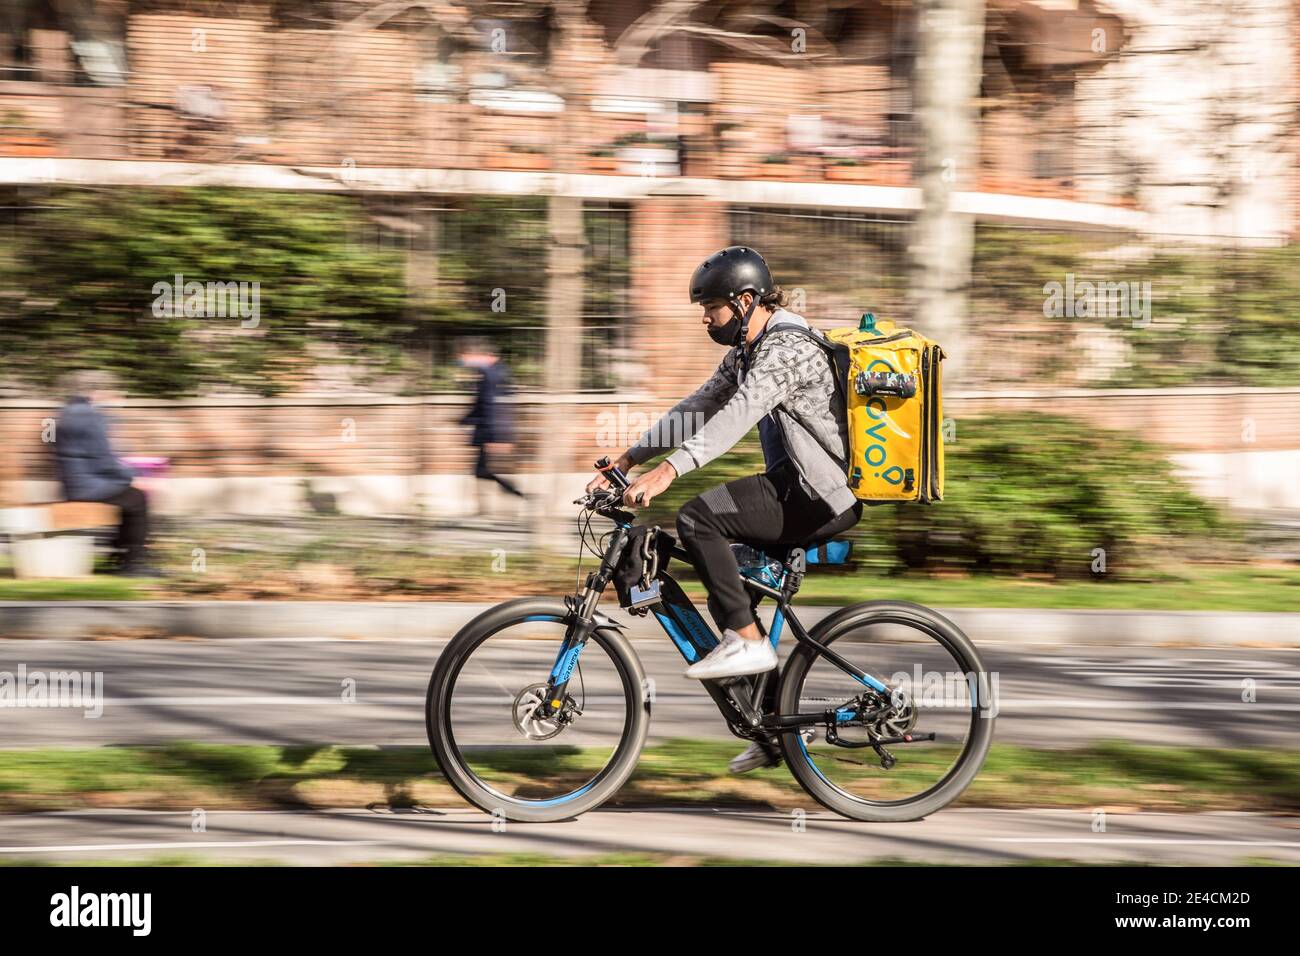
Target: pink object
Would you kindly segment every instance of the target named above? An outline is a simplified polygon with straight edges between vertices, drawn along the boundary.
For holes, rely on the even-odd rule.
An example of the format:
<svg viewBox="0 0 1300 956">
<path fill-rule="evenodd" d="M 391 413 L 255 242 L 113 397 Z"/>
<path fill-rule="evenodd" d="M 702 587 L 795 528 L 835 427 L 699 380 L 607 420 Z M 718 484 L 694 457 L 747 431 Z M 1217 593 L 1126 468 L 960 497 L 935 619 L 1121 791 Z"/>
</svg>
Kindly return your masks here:
<svg viewBox="0 0 1300 956">
<path fill-rule="evenodd" d="M 159 456 L 128 456 L 121 459 L 123 463 L 130 467 L 143 477 L 150 477 L 166 471 L 169 465 L 169 458 Z"/>
</svg>

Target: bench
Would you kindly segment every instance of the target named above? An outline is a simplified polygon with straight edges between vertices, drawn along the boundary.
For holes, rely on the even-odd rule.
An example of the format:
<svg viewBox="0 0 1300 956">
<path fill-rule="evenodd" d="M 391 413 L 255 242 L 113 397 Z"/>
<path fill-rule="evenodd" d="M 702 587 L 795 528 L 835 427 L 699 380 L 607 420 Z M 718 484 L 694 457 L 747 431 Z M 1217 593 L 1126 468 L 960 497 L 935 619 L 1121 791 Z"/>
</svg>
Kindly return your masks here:
<svg viewBox="0 0 1300 956">
<path fill-rule="evenodd" d="M 120 522 L 120 510 L 114 505 L 92 502 L 69 502 L 65 501 L 0 510 L 0 530 L 9 536 L 15 575 L 20 578 L 71 578 L 91 576 L 94 569 L 95 539 L 92 531 L 103 528 L 115 528 Z"/>
</svg>

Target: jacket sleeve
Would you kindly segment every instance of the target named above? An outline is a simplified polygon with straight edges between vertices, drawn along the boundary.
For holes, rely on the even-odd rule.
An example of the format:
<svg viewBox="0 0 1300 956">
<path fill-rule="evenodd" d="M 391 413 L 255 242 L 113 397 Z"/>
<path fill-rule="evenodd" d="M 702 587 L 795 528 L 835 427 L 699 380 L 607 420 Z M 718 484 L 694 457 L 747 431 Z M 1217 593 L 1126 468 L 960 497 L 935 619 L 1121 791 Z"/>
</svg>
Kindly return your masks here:
<svg viewBox="0 0 1300 956">
<path fill-rule="evenodd" d="M 772 332 L 760 345 L 752 359 L 745 381 L 707 424 L 687 440 L 667 459 L 679 476 L 704 466 L 729 450 L 775 407 L 793 398 L 811 363 L 820 352 L 819 346 L 800 336 Z"/>
<path fill-rule="evenodd" d="M 107 477 L 123 481 L 128 484 L 132 482 L 137 475 L 136 470 L 121 460 L 114 449 L 110 436 L 110 429 L 106 418 L 100 418 L 103 425 L 102 434 L 105 455 L 104 459 Z"/>
<path fill-rule="evenodd" d="M 475 387 L 474 400 L 460 421 L 461 426 L 478 426 L 482 420 L 485 401 L 485 391 L 487 387 L 487 376 L 480 370 Z"/>
<path fill-rule="evenodd" d="M 705 424 L 723 408 L 736 392 L 736 373 L 740 348 L 733 348 L 727 354 L 714 372 L 706 382 L 662 416 L 658 422 L 644 433 L 637 442 L 626 451 L 634 465 L 639 465 L 658 454 L 678 447 L 693 435 L 697 417 Z"/>
</svg>

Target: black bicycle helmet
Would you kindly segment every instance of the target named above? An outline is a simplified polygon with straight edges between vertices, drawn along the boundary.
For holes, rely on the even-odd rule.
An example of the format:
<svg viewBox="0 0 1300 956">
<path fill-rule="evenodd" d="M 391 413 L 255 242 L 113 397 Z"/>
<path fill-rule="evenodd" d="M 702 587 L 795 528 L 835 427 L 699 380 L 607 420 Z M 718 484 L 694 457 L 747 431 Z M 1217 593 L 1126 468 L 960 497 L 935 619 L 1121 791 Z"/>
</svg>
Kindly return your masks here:
<svg viewBox="0 0 1300 956">
<path fill-rule="evenodd" d="M 713 254 L 696 268 L 690 280 L 690 302 L 694 304 L 714 300 L 733 301 L 746 291 L 754 292 L 757 298 L 772 292 L 774 284 L 766 262 L 760 254 L 751 248 L 740 246 L 732 246 Z"/>
<path fill-rule="evenodd" d="M 692 276 L 690 286 L 690 302 L 701 303 L 716 300 L 726 301 L 735 317 L 734 324 L 730 323 L 720 329 L 710 330 L 710 336 L 721 344 L 733 346 L 747 342 L 749 321 L 762 296 L 771 292 L 775 286 L 764 258 L 750 247 L 732 246 L 715 253 L 698 266 Z M 737 300 L 743 292 L 751 292 L 753 297 L 747 310 L 742 313 Z M 718 333 L 724 329 L 727 337 L 720 337 Z M 735 329 L 734 335 L 729 331 Z"/>
</svg>

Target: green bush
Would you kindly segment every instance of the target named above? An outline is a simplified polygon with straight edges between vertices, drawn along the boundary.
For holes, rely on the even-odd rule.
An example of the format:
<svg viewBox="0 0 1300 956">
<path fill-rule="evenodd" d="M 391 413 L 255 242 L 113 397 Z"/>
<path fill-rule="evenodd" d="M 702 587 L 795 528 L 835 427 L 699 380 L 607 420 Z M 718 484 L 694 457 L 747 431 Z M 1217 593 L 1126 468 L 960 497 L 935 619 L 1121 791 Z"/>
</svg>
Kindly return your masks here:
<svg viewBox="0 0 1300 956">
<path fill-rule="evenodd" d="M 162 397 L 189 394 L 211 385 L 269 395 L 288 389 L 311 365 L 310 345 L 330 342 L 343 354 L 392 371 L 413 331 L 406 319 L 402 256 L 392 250 L 360 247 L 354 240 L 365 221 L 358 202 L 348 197 L 210 188 L 62 190 L 21 215 L 19 227 L 0 260 L 0 371 L 47 387 L 72 368 L 93 367 L 117 372 L 132 392 Z M 256 327 L 241 327 L 240 317 L 206 318 L 155 314 L 156 283 L 172 283 L 180 273 L 186 282 L 257 282 L 260 288 Z"/>
<path fill-rule="evenodd" d="M 1093 573 L 1096 549 L 1104 549 L 1106 578 L 1133 578 L 1150 574 L 1172 555 L 1202 553 L 1212 544 L 1219 559 L 1240 540 L 1236 527 L 1212 505 L 1198 498 L 1177 478 L 1160 448 L 1118 432 L 1100 429 L 1077 419 L 1034 413 L 1000 413 L 959 421 L 955 441 L 946 445 L 945 500 L 933 505 L 889 504 L 867 506 L 853 532 L 857 572 L 895 573 L 911 569 L 954 570 L 1002 574 L 1036 573 L 1062 577 L 1085 577 Z M 675 482 L 666 494 L 653 503 L 646 519 L 671 528 L 676 511 L 690 498 L 711 486 L 763 470 L 762 455 L 753 433 L 724 458 Z"/>
<path fill-rule="evenodd" d="M 1215 507 L 1194 495 L 1178 477 L 1161 449 L 1123 433 L 1101 429 L 1076 419 L 1035 413 L 1000 413 L 958 422 L 956 441 L 946 446 L 947 476 L 944 501 L 933 506 L 890 508 L 878 531 L 889 538 L 897 567 L 944 567 L 996 573 L 1044 573 L 1067 578 L 1091 575 L 1101 548 L 1107 577 L 1132 577 L 1150 573 L 1171 555 L 1205 546 L 1214 535 L 1225 543 L 1237 540 L 1237 532 Z M 877 507 L 867 513 L 872 518 L 888 509 Z"/>
<path fill-rule="evenodd" d="M 388 205 L 348 196 L 225 188 L 107 189 L 58 188 L 42 199 L 18 190 L 11 195 L 12 229 L 0 230 L 0 375 L 48 388 L 73 367 L 96 367 L 116 372 L 131 393 L 167 398 L 231 387 L 269 396 L 295 387 L 317 361 L 352 363 L 362 380 L 386 374 L 389 386 L 420 392 L 463 387 L 454 374 L 455 342 L 468 333 L 493 337 L 521 386 L 539 381 L 545 337 L 549 238 L 546 197 L 464 197 L 440 200 L 433 238 L 395 229 Z M 603 331 L 581 339 L 586 387 L 610 386 L 608 351 L 618 339 L 609 331 L 625 317 L 628 262 L 626 215 L 620 208 L 591 208 L 585 214 L 587 248 L 582 316 Z M 172 281 L 178 272 L 190 280 L 259 282 L 261 317 L 256 328 L 242 328 L 238 319 L 154 315 L 155 283 Z M 407 270 L 431 268 L 427 245 L 436 251 L 437 283 L 414 274 L 408 289 Z M 408 247 L 425 250 L 424 256 L 408 257 Z"/>
</svg>

